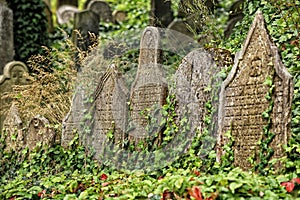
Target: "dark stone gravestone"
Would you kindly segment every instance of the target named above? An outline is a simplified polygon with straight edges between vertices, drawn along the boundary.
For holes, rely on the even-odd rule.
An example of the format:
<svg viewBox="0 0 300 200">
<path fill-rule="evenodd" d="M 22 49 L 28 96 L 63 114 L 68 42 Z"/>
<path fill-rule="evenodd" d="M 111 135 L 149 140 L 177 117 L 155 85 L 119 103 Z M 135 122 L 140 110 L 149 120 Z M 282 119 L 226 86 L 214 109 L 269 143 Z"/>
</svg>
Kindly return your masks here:
<svg viewBox="0 0 300 200">
<path fill-rule="evenodd" d="M 57 9 L 56 14 L 58 24 L 63 25 L 61 24 L 69 23 L 72 19 L 73 21 L 74 17 L 75 13 L 79 12 L 79 9 L 76 7 L 69 5 L 63 5 L 61 6 Z"/>
<path fill-rule="evenodd" d="M 74 28 L 72 36 L 72 40 L 78 48 L 84 51 L 87 51 L 91 45 L 95 44 L 97 41 L 97 37 L 99 33 L 99 19 L 98 15 L 93 12 L 89 10 L 85 10 L 74 14 Z"/>
<path fill-rule="evenodd" d="M 224 35 L 227 39 L 233 31 L 234 28 L 237 22 L 241 22 L 244 16 L 243 12 L 243 8 L 244 0 L 239 0 L 235 2 L 234 2 L 230 8 L 229 16 L 228 19 L 226 28 L 224 32 Z"/>
<path fill-rule="evenodd" d="M 129 96 L 129 92 L 122 77 L 115 64 L 111 64 L 106 71 L 101 77 L 97 86 L 94 97 L 95 101 L 94 125 L 92 139 L 92 146 L 96 149 L 98 153 L 103 151 L 104 146 L 107 138 L 111 137 L 115 140 L 113 142 L 117 145 L 122 145 L 124 141 L 126 136 L 125 134 L 127 126 L 128 116 L 128 108 L 127 101 Z M 108 134 L 113 134 L 109 137 Z"/>
<path fill-rule="evenodd" d="M 100 22 L 113 22 L 112 10 L 111 9 L 108 3 L 104 1 L 98 0 L 93 0 L 88 4 L 87 9 L 91 11 L 92 11 L 99 16 Z"/>
<path fill-rule="evenodd" d="M 26 146 L 29 150 L 33 150 L 36 146 L 39 143 L 44 146 L 44 145 L 49 147 L 54 144 L 55 140 L 55 132 L 51 129 L 49 121 L 44 117 L 39 115 L 36 115 L 29 123 L 26 134 L 24 136 Z"/>
<path fill-rule="evenodd" d="M 11 61 L 13 62 L 10 62 L 5 65 L 3 75 L 0 75 L 0 89 L 1 93 L 0 102 L 0 130 L 1 130 L 3 126 L 2 124 L 6 116 L 6 114 L 9 109 L 11 105 L 11 98 L 9 97 L 9 93 L 13 91 L 13 86 L 18 85 L 28 84 L 28 80 L 23 74 L 28 72 L 28 69 L 24 63 L 16 61 Z"/>
<path fill-rule="evenodd" d="M 17 104 L 12 104 L 9 110 L 3 123 L 3 128 L 2 130 L 4 135 L 2 135 L 2 137 L 5 136 L 5 140 L 6 146 L 5 151 L 14 150 L 19 150 L 23 145 L 23 124 L 21 119 L 19 115 L 18 109 L 16 105 Z"/>
<path fill-rule="evenodd" d="M 160 27 L 166 27 L 171 23 L 174 18 L 172 9 L 171 8 L 171 1 L 169 0 L 151 0 L 151 7 L 150 20 L 150 24 L 151 26 Z"/>
<path fill-rule="evenodd" d="M 47 18 L 48 24 L 48 32 L 53 32 L 54 28 L 53 23 L 52 14 L 50 0 L 43 0 L 43 1 L 45 4 L 45 8 L 44 10 Z"/>
<path fill-rule="evenodd" d="M 13 14 L 12 10 L 8 8 L 5 1 L 1 1 L 0 4 L 0 75 L 3 74 L 3 70 L 5 65 L 9 62 L 13 60 L 14 55 L 14 51 L 13 24 Z"/>
<path fill-rule="evenodd" d="M 156 118 L 159 123 L 160 119 L 160 114 L 154 114 L 156 110 L 161 108 L 161 106 L 165 104 L 168 88 L 162 72 L 161 57 L 162 50 L 160 48 L 160 34 L 158 29 L 154 27 L 148 27 L 143 31 L 140 44 L 140 48 L 139 63 L 137 72 L 136 77 L 132 85 L 131 92 L 130 100 L 131 110 L 131 116 L 133 124 L 134 129 L 129 133 L 129 139 L 137 145 L 141 141 L 149 137 L 149 136 L 145 129 L 148 123 L 147 116 L 148 114 L 152 118 Z M 151 132 L 160 132 L 159 127 L 151 127 L 155 129 Z"/>
<path fill-rule="evenodd" d="M 217 156 L 219 161 L 223 153 L 222 147 L 228 142 L 228 138 L 224 134 L 229 131 L 233 137 L 235 141 L 233 145 L 234 157 L 234 165 L 246 169 L 250 168 L 251 164 L 247 159 L 250 157 L 258 158 L 258 154 L 260 150 L 258 142 L 267 140 L 265 130 L 275 134 L 269 145 L 274 151 L 272 158 L 279 158 L 285 155 L 282 145 L 286 145 L 290 135 L 291 107 L 293 92 L 293 87 L 292 78 L 282 63 L 275 44 L 271 41 L 264 24 L 263 14 L 259 11 L 256 15 L 247 37 L 241 51 L 236 54 L 234 65 L 230 73 L 226 79 L 222 84 L 221 88 L 218 121 L 218 148 Z"/>
<path fill-rule="evenodd" d="M 57 8 L 58 8 L 64 5 L 70 5 L 76 7 L 78 7 L 78 0 L 58 0 L 57 3 Z"/>
</svg>

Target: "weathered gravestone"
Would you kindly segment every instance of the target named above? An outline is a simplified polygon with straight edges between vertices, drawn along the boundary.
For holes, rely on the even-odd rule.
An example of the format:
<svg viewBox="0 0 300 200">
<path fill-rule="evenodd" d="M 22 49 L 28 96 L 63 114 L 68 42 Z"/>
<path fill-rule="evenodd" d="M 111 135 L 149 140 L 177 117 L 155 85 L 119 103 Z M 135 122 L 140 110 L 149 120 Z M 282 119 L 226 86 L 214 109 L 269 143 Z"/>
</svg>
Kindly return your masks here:
<svg viewBox="0 0 300 200">
<path fill-rule="evenodd" d="M 79 49 L 84 51 L 88 50 L 89 47 L 97 42 L 97 37 L 99 33 L 99 18 L 97 14 L 89 10 L 85 10 L 74 14 L 74 28 L 72 36 L 72 40 Z"/>
<path fill-rule="evenodd" d="M 1 2 L 0 0 L 0 75 L 3 74 L 3 70 L 5 65 L 9 62 L 13 60 L 14 54 L 14 48 L 13 27 L 13 14 L 12 10 L 7 7 L 6 2 L 2 0 Z"/>
<path fill-rule="evenodd" d="M 178 122 L 182 118 L 186 117 L 193 121 L 197 122 L 197 128 L 202 134 L 205 129 L 209 130 L 210 136 L 216 136 L 217 126 L 217 112 L 206 109 L 207 104 L 211 104 L 212 108 L 217 109 L 217 98 L 219 94 L 220 88 L 221 78 L 217 74 L 221 69 L 221 61 L 217 64 L 215 61 L 216 55 L 215 57 L 214 53 L 203 49 L 198 49 L 191 52 L 186 56 L 183 59 L 175 75 L 175 93 L 177 106 L 176 107 L 176 112 L 178 116 Z M 205 122 L 206 117 L 211 119 L 210 123 Z M 190 112 L 198 113 L 198 115 L 191 115 Z"/>
<path fill-rule="evenodd" d="M 252 166 L 247 159 L 254 156 L 258 157 L 260 149 L 258 142 L 270 139 L 270 133 L 266 139 L 265 131 L 269 131 L 275 135 L 269 145 L 274 151 L 272 158 L 284 157 L 283 145 L 287 144 L 290 134 L 291 107 L 293 91 L 292 77 L 291 77 L 282 63 L 276 47 L 270 38 L 265 27 L 263 14 L 259 11 L 256 15 L 245 42 L 240 52 L 236 54 L 234 65 L 226 80 L 222 83 L 220 97 L 218 121 L 218 160 L 223 154 L 223 146 L 229 141 L 225 136 L 226 132 L 230 131 L 235 141 L 233 145 L 234 159 L 234 165 L 244 169 L 248 169 Z"/>
<path fill-rule="evenodd" d="M 161 57 L 162 50 L 160 48 L 160 34 L 158 29 L 154 27 L 148 27 L 143 31 L 140 44 L 140 48 L 139 63 L 136 77 L 132 85 L 131 92 L 130 100 L 131 110 L 131 116 L 135 129 L 129 133 L 129 139 L 137 144 L 144 139 L 150 137 L 146 131 L 146 127 L 148 123 L 147 116 L 148 114 L 152 118 L 156 118 L 159 125 L 160 118 L 159 113 L 154 115 L 155 111 L 165 104 L 168 90 L 167 85 L 162 72 Z M 159 131 L 160 127 L 153 127 L 153 133 Z"/>
<path fill-rule="evenodd" d="M 127 13 L 124 11 L 119 10 L 115 10 L 115 12 L 114 10 L 112 14 L 113 16 L 113 21 L 115 22 L 120 22 L 118 23 L 123 22 L 125 21 L 127 17 Z"/>
<path fill-rule="evenodd" d="M 44 10 L 47 18 L 48 24 L 48 32 L 53 32 L 54 28 L 53 23 L 52 14 L 50 0 L 43 0 L 43 1 L 45 4 L 45 8 Z"/>
<path fill-rule="evenodd" d="M 166 27 L 171 23 L 174 18 L 172 9 L 171 8 L 171 1 L 169 0 L 151 0 L 151 7 L 150 20 L 150 24 L 151 26 L 160 27 Z"/>
<path fill-rule="evenodd" d="M 129 96 L 129 92 L 125 85 L 121 75 L 117 68 L 113 63 L 107 69 L 103 76 L 101 76 L 100 80 L 96 89 L 94 98 L 95 102 L 94 125 L 92 139 L 92 145 L 97 152 L 101 152 L 102 148 L 103 148 L 107 138 L 113 137 L 115 144 L 123 144 L 125 138 L 125 134 L 127 126 L 128 116 L 128 108 L 127 101 Z M 108 134 L 113 134 L 109 136 Z"/>
<path fill-rule="evenodd" d="M 99 16 L 100 22 L 113 22 L 112 10 L 111 9 L 108 3 L 104 1 L 98 0 L 93 0 L 88 4 L 87 9 L 93 12 Z"/>
<path fill-rule="evenodd" d="M 5 151 L 14 150 L 19 150 L 23 145 L 23 124 L 21 118 L 20 118 L 17 106 L 13 103 L 10 108 L 3 123 L 3 128 L 2 130 L 4 135 L 2 135 L 2 138 L 5 134 L 5 140 L 6 146 Z"/>
<path fill-rule="evenodd" d="M 58 23 L 60 24 L 64 24 L 70 22 L 74 17 L 75 13 L 79 12 L 79 9 L 77 7 L 69 5 L 63 5 L 59 7 L 56 12 L 57 20 Z"/>
<path fill-rule="evenodd" d="M 1 93 L 0 102 L 0 130 L 3 128 L 2 124 L 6 116 L 6 114 L 9 109 L 11 105 L 11 99 L 9 96 L 10 92 L 12 92 L 15 85 L 20 85 L 27 84 L 28 82 L 27 78 L 23 74 L 28 72 L 28 69 L 24 63 L 16 61 L 12 61 L 5 65 L 3 75 L 0 75 L 0 89 Z"/>
<path fill-rule="evenodd" d="M 26 146 L 29 150 L 33 150 L 36 146 L 38 144 L 49 146 L 53 145 L 55 141 L 55 133 L 51 127 L 49 122 L 45 117 L 38 115 L 34 116 L 29 123 L 26 135 L 24 135 Z"/>
</svg>

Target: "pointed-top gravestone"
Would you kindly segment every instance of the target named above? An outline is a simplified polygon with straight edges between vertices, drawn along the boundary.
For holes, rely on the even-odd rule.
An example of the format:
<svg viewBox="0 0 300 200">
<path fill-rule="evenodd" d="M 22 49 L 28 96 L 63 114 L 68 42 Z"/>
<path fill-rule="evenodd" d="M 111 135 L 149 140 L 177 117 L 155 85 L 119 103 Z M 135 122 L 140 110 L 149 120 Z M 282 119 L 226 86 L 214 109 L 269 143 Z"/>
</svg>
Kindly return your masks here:
<svg viewBox="0 0 300 200">
<path fill-rule="evenodd" d="M 13 24 L 13 14 L 12 10 L 7 7 L 6 2 L 7 1 L 0 1 L 0 75 L 3 74 L 3 70 L 5 65 L 9 62 L 13 60 L 14 55 L 14 51 Z"/>
<path fill-rule="evenodd" d="M 4 150 L 16 150 L 20 149 L 23 145 L 23 133 L 22 126 L 23 124 L 21 118 L 20 118 L 17 106 L 13 103 L 10 108 L 3 123 L 3 128 L 2 130 L 5 136 L 6 149 Z"/>
<path fill-rule="evenodd" d="M 292 77 L 288 72 L 280 59 L 277 48 L 271 40 L 266 30 L 262 13 L 258 12 L 255 17 L 245 42 L 240 52 L 236 54 L 234 65 L 226 80 L 222 83 L 220 97 L 218 121 L 218 160 L 223 154 L 223 146 L 229 141 L 225 136 L 225 132 L 230 132 L 234 139 L 233 147 L 234 157 L 234 165 L 246 169 L 250 169 L 251 165 L 247 158 L 252 157 L 257 158 L 260 150 L 259 141 L 265 142 L 270 139 L 273 132 L 274 136 L 268 146 L 274 150 L 273 158 L 284 157 L 284 152 L 283 147 L 287 142 L 290 136 L 291 106 L 292 103 L 293 89 Z M 268 138 L 266 138 L 266 131 L 269 131 Z"/>
<path fill-rule="evenodd" d="M 141 140 L 146 138 L 148 135 L 145 130 L 148 123 L 146 115 L 151 115 L 151 111 L 148 110 L 158 109 L 164 104 L 167 94 L 167 86 L 162 72 L 161 65 L 161 59 L 160 38 L 160 34 L 158 29 L 154 27 L 147 27 L 142 34 L 140 45 L 139 65 L 138 68 L 136 78 L 132 86 L 131 93 L 131 115 L 134 125 L 135 129 L 129 133 L 129 138 L 137 143 Z M 159 122 L 159 116 L 150 116 L 156 118 Z"/>
<path fill-rule="evenodd" d="M 107 136 L 110 132 L 113 134 L 114 142 L 116 144 L 123 144 L 125 139 L 125 135 L 127 123 L 128 107 L 127 102 L 129 94 L 128 90 L 125 86 L 125 84 L 120 73 L 115 65 L 111 64 L 106 71 L 101 77 L 97 86 L 94 97 L 95 101 L 95 118 L 94 127 L 92 141 L 92 145 L 99 154 L 106 143 L 105 139 L 110 136 Z"/>
</svg>

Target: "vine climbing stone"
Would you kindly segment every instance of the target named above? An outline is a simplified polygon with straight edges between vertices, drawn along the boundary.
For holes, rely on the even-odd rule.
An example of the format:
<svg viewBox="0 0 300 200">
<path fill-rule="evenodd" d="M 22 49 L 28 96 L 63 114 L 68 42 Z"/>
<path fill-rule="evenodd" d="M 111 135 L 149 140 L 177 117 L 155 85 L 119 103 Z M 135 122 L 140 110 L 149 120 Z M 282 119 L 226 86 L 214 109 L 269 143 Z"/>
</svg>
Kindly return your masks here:
<svg viewBox="0 0 300 200">
<path fill-rule="evenodd" d="M 161 57 L 162 52 L 160 48 L 160 34 L 158 29 L 154 27 L 148 27 L 143 31 L 140 44 L 140 48 L 139 63 L 136 77 L 133 84 L 132 84 L 130 100 L 131 110 L 131 116 L 133 124 L 134 129 L 129 133 L 129 139 L 136 144 L 145 139 L 149 136 L 145 128 L 149 123 L 149 117 L 159 122 L 161 117 L 159 113 L 159 110 L 166 100 L 168 88 L 162 72 Z M 157 124 L 151 127 L 152 133 L 159 132 L 160 127 L 156 126 Z"/>
<path fill-rule="evenodd" d="M 204 133 L 205 129 L 209 132 L 211 137 L 216 136 L 217 126 L 217 100 L 220 89 L 221 78 L 217 74 L 221 69 L 221 60 L 217 65 L 215 62 L 215 57 L 214 53 L 203 49 L 198 49 L 191 52 L 186 56 L 183 59 L 175 75 L 175 91 L 177 120 L 177 124 L 179 125 L 182 119 L 186 118 L 197 123 L 195 125 L 200 133 Z M 211 148 L 209 149 L 201 149 L 201 154 L 205 153 L 204 150 L 211 150 L 215 144 L 216 140 L 208 140 L 202 142 L 205 143 L 205 148 Z M 210 119 L 210 123 L 204 121 L 205 117 Z M 211 105 L 210 110 L 206 108 L 209 103 Z"/>
<path fill-rule="evenodd" d="M 249 157 L 258 158 L 254 160 L 260 162 L 259 152 L 267 149 L 262 149 L 258 143 L 263 143 L 269 146 L 268 152 L 274 151 L 271 158 L 279 158 L 284 156 L 283 145 L 287 144 L 290 134 L 291 108 L 293 89 L 292 77 L 288 72 L 280 59 L 277 48 L 271 40 L 266 30 L 262 13 L 258 12 L 256 15 L 241 51 L 236 54 L 234 65 L 226 80 L 222 83 L 220 97 L 218 121 L 218 160 L 224 153 L 223 146 L 229 143 L 229 139 L 224 135 L 228 132 L 232 134 L 234 141 L 232 148 L 234 155 L 234 165 L 246 169 L 250 168 L 251 164 L 248 160 Z"/>
<path fill-rule="evenodd" d="M 97 87 L 95 91 L 95 95 L 94 97 L 95 101 L 94 126 L 92 135 L 91 140 L 92 145 L 98 153 L 101 152 L 104 144 L 105 146 L 106 138 L 114 137 L 113 138 L 116 145 L 120 144 L 121 147 L 125 139 L 125 134 L 128 118 L 128 107 L 127 103 L 129 92 L 125 85 L 120 72 L 117 69 L 116 64 L 111 64 L 106 71 L 101 77 Z M 108 136 L 109 133 L 113 134 L 112 136 Z"/>
</svg>

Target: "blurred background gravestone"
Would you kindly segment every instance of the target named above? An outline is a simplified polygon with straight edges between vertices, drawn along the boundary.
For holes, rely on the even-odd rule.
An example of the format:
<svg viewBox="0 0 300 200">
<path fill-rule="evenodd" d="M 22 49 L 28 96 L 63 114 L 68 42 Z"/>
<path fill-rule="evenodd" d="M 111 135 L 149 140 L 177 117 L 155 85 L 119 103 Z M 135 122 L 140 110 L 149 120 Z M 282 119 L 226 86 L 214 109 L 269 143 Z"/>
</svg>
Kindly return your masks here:
<svg viewBox="0 0 300 200">
<path fill-rule="evenodd" d="M 130 102 L 131 110 L 131 115 L 133 127 L 133 130 L 129 132 L 129 140 L 136 145 L 143 140 L 150 137 L 149 132 L 146 131 L 146 127 L 148 124 L 152 134 L 158 132 L 159 135 L 161 131 L 159 125 L 161 116 L 160 115 L 160 110 L 161 106 L 165 104 L 167 95 L 168 88 L 162 71 L 161 58 L 162 50 L 160 44 L 160 34 L 158 28 L 152 27 L 147 27 L 143 32 L 141 37 L 140 48 L 139 63 L 137 72 L 136 77 L 132 85 L 131 90 Z M 149 117 L 157 121 L 157 124 L 149 124 Z M 159 141 L 156 142 L 159 144 Z"/>
<path fill-rule="evenodd" d="M 271 152 L 270 158 L 280 158 L 285 156 L 283 146 L 287 144 L 290 134 L 291 107 L 293 96 L 293 85 L 292 78 L 282 63 L 276 46 L 270 39 L 265 26 L 262 13 L 258 12 L 256 15 L 241 51 L 236 54 L 234 65 L 230 73 L 222 84 L 220 98 L 218 121 L 219 134 L 218 139 L 218 160 L 224 154 L 222 147 L 228 142 L 228 138 L 224 134 L 229 131 L 234 139 L 232 148 L 234 152 L 234 165 L 244 169 L 250 169 L 251 164 L 248 160 L 251 156 L 255 161 L 260 162 L 259 157 L 259 152 L 262 151 L 262 147 L 258 145 L 259 142 L 263 144 L 267 141 L 266 145 L 273 150 L 263 153 L 265 154 Z"/>
<path fill-rule="evenodd" d="M 99 16 L 100 22 L 104 22 L 108 23 L 109 22 L 113 22 L 112 10 L 111 9 L 108 3 L 104 1 L 98 0 L 93 0 L 88 4 L 87 9 L 93 12 Z"/>
<path fill-rule="evenodd" d="M 69 5 L 63 5 L 59 7 L 56 12 L 57 20 L 58 24 L 62 24 L 61 25 L 72 21 L 74 18 L 75 13 L 79 12 L 79 9 L 77 7 Z"/>
<path fill-rule="evenodd" d="M 58 0 L 56 5 L 57 7 L 57 9 L 62 6 L 65 5 L 70 5 L 75 7 L 78 8 L 78 0 Z"/>
<path fill-rule="evenodd" d="M 225 38 L 228 38 L 233 31 L 234 27 L 235 27 L 236 23 L 241 22 L 244 16 L 243 11 L 244 0 L 239 0 L 235 2 L 234 2 L 230 8 L 229 16 L 227 21 L 227 25 L 225 30 L 224 33 Z"/>
<path fill-rule="evenodd" d="M 0 89 L 1 93 L 0 102 L 0 130 L 2 130 L 3 124 L 3 120 L 4 122 L 7 113 L 11 105 L 11 101 L 12 101 L 11 97 L 9 95 L 11 91 L 12 93 L 14 85 L 19 85 L 28 84 L 28 80 L 23 74 L 28 72 L 28 68 L 27 67 L 24 63 L 17 61 L 12 61 L 5 65 L 3 75 L 0 75 Z"/>
<path fill-rule="evenodd" d="M 50 0 L 43 0 L 45 4 L 45 13 L 47 18 L 48 24 L 48 32 L 53 32 L 54 30 L 52 15 Z"/>
<path fill-rule="evenodd" d="M 89 10 L 85 10 L 74 14 L 74 24 L 72 36 L 72 40 L 77 47 L 81 50 L 83 51 L 87 51 L 91 45 L 96 44 L 97 42 L 97 37 L 99 33 L 99 16 L 95 13 Z"/>
<path fill-rule="evenodd" d="M 166 28 L 171 23 L 174 18 L 173 13 L 171 6 L 171 1 L 169 0 L 151 0 L 151 5 L 150 20 L 150 24 L 151 26 L 160 27 Z"/>
<path fill-rule="evenodd" d="M 12 10 L 8 8 L 5 0 L 1 0 L 0 3 L 0 75 L 3 74 L 3 70 L 5 65 L 9 62 L 13 60 L 14 56 L 14 51 L 13 22 L 13 14 Z"/>
</svg>

